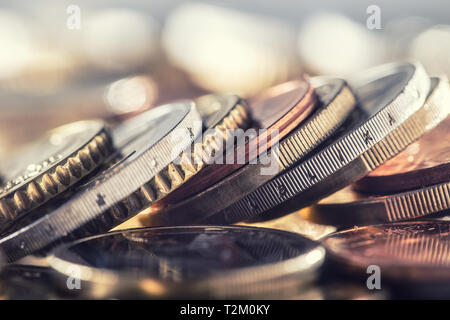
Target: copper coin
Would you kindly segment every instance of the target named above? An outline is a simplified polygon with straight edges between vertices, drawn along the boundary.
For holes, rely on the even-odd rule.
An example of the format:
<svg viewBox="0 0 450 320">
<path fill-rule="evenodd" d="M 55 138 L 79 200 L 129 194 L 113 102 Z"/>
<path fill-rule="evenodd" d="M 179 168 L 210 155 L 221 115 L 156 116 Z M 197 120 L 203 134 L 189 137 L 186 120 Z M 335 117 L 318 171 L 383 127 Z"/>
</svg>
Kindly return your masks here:
<svg viewBox="0 0 450 320">
<path fill-rule="evenodd" d="M 366 278 L 368 277 L 367 271 L 369 266 L 375 266 L 379 267 L 382 279 L 391 279 L 397 281 L 416 283 L 431 283 L 436 282 L 441 284 L 450 282 L 450 221 L 427 221 L 420 221 L 404 222 L 356 228 L 330 235 L 323 242 L 327 249 L 330 258 L 339 264 L 345 266 L 347 271 L 351 271 L 354 276 L 364 273 Z"/>
<path fill-rule="evenodd" d="M 259 131 L 257 135 L 246 140 L 244 144 L 237 144 L 233 150 L 226 150 L 227 154 L 223 157 L 226 159 L 229 152 L 239 155 L 245 154 L 245 163 L 240 163 L 237 161 L 231 164 L 212 164 L 203 168 L 203 169 L 175 192 L 166 197 L 164 203 L 159 203 L 155 206 L 163 206 L 167 203 L 175 203 L 187 198 L 197 193 L 202 191 L 235 171 L 253 159 L 250 159 L 251 155 L 258 155 L 264 152 L 287 135 L 310 115 L 315 108 L 317 99 L 313 88 L 308 80 L 295 80 L 272 87 L 249 99 L 249 108 L 253 119 L 258 129 L 268 129 L 263 131 Z M 271 139 L 273 130 L 278 130 L 277 139 Z"/>
<path fill-rule="evenodd" d="M 378 168 L 356 183 L 355 188 L 360 191 L 373 194 L 388 194 L 437 184 L 450 181 L 450 117 L 447 117 L 442 123 L 413 143 L 401 153 Z"/>
</svg>

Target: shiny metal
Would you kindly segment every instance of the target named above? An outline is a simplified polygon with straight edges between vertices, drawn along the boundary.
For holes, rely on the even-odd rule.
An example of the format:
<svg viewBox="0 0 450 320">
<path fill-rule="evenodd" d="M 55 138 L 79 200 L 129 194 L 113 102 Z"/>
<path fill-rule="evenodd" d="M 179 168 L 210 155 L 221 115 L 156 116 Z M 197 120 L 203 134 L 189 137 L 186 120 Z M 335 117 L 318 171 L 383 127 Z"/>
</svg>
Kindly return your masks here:
<svg viewBox="0 0 450 320">
<path fill-rule="evenodd" d="M 102 165 L 113 151 L 111 147 L 110 139 L 103 122 L 91 120 L 71 123 L 49 131 L 46 135 L 0 160 L 0 174 L 4 181 L 0 188 L 0 226 L 5 225 L 35 209 L 58 195 Z"/>
<path fill-rule="evenodd" d="M 362 73 L 351 81 L 356 94 L 360 102 L 363 115 L 353 125 L 347 126 L 339 138 L 334 138 L 329 145 L 310 158 L 277 177 L 214 216 L 205 219 L 202 223 L 213 224 L 227 224 L 252 218 L 265 219 L 277 217 L 307 206 L 348 185 L 362 177 L 402 150 L 411 142 L 403 139 L 385 140 L 392 131 L 402 127 L 403 122 L 416 112 L 424 103 L 430 88 L 430 81 L 421 64 L 397 63 L 378 67 Z"/>
<path fill-rule="evenodd" d="M 318 97 L 319 105 L 314 113 L 298 126 L 273 149 L 267 157 L 267 161 L 260 161 L 251 164 L 247 164 L 235 172 L 205 190 L 190 197 L 183 201 L 170 205 L 166 208 L 162 206 L 156 208 L 145 219 L 145 224 L 162 226 L 194 224 L 224 209 L 270 180 L 300 160 L 334 132 L 344 121 L 355 106 L 355 98 L 343 80 L 331 78 L 312 78 L 311 80 Z M 273 112 L 270 104 L 265 101 L 267 112 Z M 274 168 L 267 171 L 267 167 Z"/>
<path fill-rule="evenodd" d="M 381 195 L 400 192 L 450 181 L 450 117 L 447 116 L 450 112 L 450 86 L 446 77 L 439 78 L 432 78 L 433 91 L 430 95 L 421 111 L 419 111 L 420 115 L 414 116 L 417 118 L 416 122 L 423 122 L 424 135 L 417 140 L 396 156 L 360 180 L 355 184 L 355 188 L 359 191 L 369 194 L 376 195 Z M 444 120 L 436 126 L 434 119 L 437 117 Z"/>
<path fill-rule="evenodd" d="M 79 277 L 82 281 L 82 288 L 86 297 L 97 298 L 143 297 L 148 298 L 249 298 L 268 297 L 277 298 L 302 291 L 316 277 L 318 268 L 323 264 L 325 251 L 318 243 L 295 234 L 276 230 L 238 226 L 230 227 L 197 227 L 147 228 L 108 233 L 83 240 L 56 249 L 48 259 L 51 266 L 64 275 L 70 276 L 70 270 L 79 270 Z"/>
<path fill-rule="evenodd" d="M 267 89 L 249 99 L 248 108 L 255 126 L 265 130 L 253 131 L 253 135 L 236 135 L 239 141 L 235 144 L 231 136 L 231 148 L 225 150 L 224 161 L 220 163 L 209 163 L 187 183 L 169 197 L 162 203 L 158 203 L 156 210 L 160 210 L 169 204 L 175 203 L 201 192 L 234 172 L 249 162 L 258 162 L 258 157 L 264 155 L 266 151 L 275 145 L 308 117 L 315 110 L 317 98 L 313 88 L 308 80 L 292 80 Z M 227 161 L 230 157 L 233 161 Z"/>
<path fill-rule="evenodd" d="M 326 246 L 329 257 L 354 276 L 364 273 L 367 279 L 367 266 L 374 265 L 379 267 L 382 273 L 382 279 L 396 282 L 403 285 L 415 283 L 421 286 L 426 284 L 435 286 L 436 291 L 440 285 L 447 286 L 450 281 L 450 221 L 434 221 L 420 221 L 402 222 L 381 225 L 356 228 L 336 233 L 324 239 L 322 243 Z"/>
<path fill-rule="evenodd" d="M 141 126 L 133 132 L 137 136 L 121 147 L 115 156 L 116 160 L 115 164 L 96 175 L 78 189 L 76 193 L 57 208 L 28 224 L 17 227 L 15 231 L 0 239 L 0 250 L 8 261 L 12 261 L 48 247 L 71 237 L 76 238 L 108 230 L 139 211 L 147 202 L 151 202 L 156 196 L 148 186 L 157 179 L 164 180 L 159 178 L 162 171 L 167 170 L 167 166 L 184 150 L 189 147 L 201 131 L 201 118 L 192 101 L 184 101 L 155 108 L 139 116 L 144 118 L 151 126 Z M 175 128 L 186 131 L 184 136 Z M 131 195 L 138 192 L 141 197 Z"/>
</svg>

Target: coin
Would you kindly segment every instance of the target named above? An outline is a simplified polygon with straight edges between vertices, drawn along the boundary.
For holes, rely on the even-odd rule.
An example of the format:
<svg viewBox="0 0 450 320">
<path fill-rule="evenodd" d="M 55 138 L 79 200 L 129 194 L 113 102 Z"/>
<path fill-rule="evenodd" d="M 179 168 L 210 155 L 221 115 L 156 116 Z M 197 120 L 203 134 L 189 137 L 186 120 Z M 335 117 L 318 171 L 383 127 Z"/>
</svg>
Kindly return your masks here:
<svg viewBox="0 0 450 320">
<path fill-rule="evenodd" d="M 0 249 L 8 261 L 12 261 L 74 237 L 80 237 L 90 234 L 108 230 L 115 225 L 128 218 L 130 214 L 135 214 L 146 202 L 154 200 L 158 195 L 153 188 L 156 178 L 163 187 L 167 181 L 164 176 L 159 175 L 167 169 L 171 175 L 175 175 L 189 169 L 176 167 L 167 168 L 180 153 L 191 145 L 199 135 L 201 130 L 201 118 L 192 101 L 181 101 L 176 103 L 158 107 L 138 116 L 144 118 L 149 126 L 129 127 L 137 138 L 122 139 L 130 142 L 122 146 L 115 145 L 119 152 L 114 156 L 120 155 L 113 166 L 100 172 L 77 190 L 74 195 L 64 199 L 60 205 L 36 219 L 17 226 L 0 240 Z M 127 126 L 140 121 L 135 119 L 123 125 Z M 138 191 L 140 197 L 132 194 Z"/>
<path fill-rule="evenodd" d="M 163 226 L 193 224 L 224 209 L 247 194 L 251 192 L 300 160 L 334 132 L 344 121 L 355 105 L 355 98 L 343 80 L 331 78 L 313 78 L 311 81 L 318 96 L 319 106 L 308 118 L 271 149 L 267 159 L 247 164 L 238 170 L 207 189 L 190 197 L 185 200 L 166 207 L 156 205 L 151 212 L 145 219 L 145 224 Z M 258 100 L 266 105 L 260 113 L 265 112 L 268 119 L 272 118 L 269 112 L 273 112 L 270 104 L 283 105 L 261 96 Z M 257 118 L 266 119 L 266 117 L 257 116 Z"/>
<path fill-rule="evenodd" d="M 323 240 L 331 259 L 355 275 L 364 273 L 367 278 L 367 267 L 373 265 L 378 266 L 382 273 L 382 278 L 396 282 L 448 284 L 450 280 L 450 223 L 443 221 L 411 221 L 356 228 L 336 233 Z"/>
<path fill-rule="evenodd" d="M 228 298 L 278 297 L 289 292 L 297 292 L 314 278 L 324 259 L 324 250 L 318 243 L 295 234 L 276 230 L 238 226 L 228 227 L 197 227 L 146 228 L 109 233 L 93 237 L 60 247 L 50 255 L 48 261 L 53 268 L 65 275 L 69 275 L 71 269 L 76 268 L 80 271 L 79 278 L 84 281 L 81 287 L 91 292 L 103 292 L 108 297 L 118 297 L 125 292 L 132 292 L 140 297 L 160 298 L 165 297 L 180 298 L 195 297 Z M 101 291 L 94 288 L 104 288 Z"/>
<path fill-rule="evenodd" d="M 38 207 L 64 191 L 100 166 L 112 152 L 108 134 L 105 130 L 103 122 L 99 121 L 82 121 L 65 125 L 50 131 L 46 135 L 6 158 L 0 160 L 0 173 L 5 181 L 0 190 L 0 213 L 1 225 L 8 223 Z"/>
<path fill-rule="evenodd" d="M 307 216 L 311 221 L 334 225 L 362 225 L 398 221 L 412 219 L 439 212 L 450 208 L 450 204 L 448 200 L 450 177 L 443 182 L 423 188 L 419 184 L 417 188 L 400 193 L 396 193 L 384 196 L 366 196 L 353 191 L 351 187 L 345 188 L 320 201 L 312 207 Z M 450 88 L 447 79 L 432 78 L 432 89 L 424 105 L 402 125 L 402 129 L 398 129 L 391 134 L 399 134 L 398 130 L 404 130 L 403 136 L 408 134 L 410 139 L 415 139 L 425 133 L 416 143 L 428 135 L 434 135 L 434 130 L 438 129 L 438 133 L 442 133 L 441 126 L 446 124 L 449 112 L 448 103 L 450 99 Z M 390 162 L 394 160 L 405 160 L 405 155 L 400 154 L 400 159 L 394 158 L 387 162 L 388 166 L 386 172 L 393 166 L 397 164 L 401 167 L 401 162 Z M 396 179 L 401 179 L 402 175 L 398 174 Z"/>
<path fill-rule="evenodd" d="M 398 155 L 391 159 L 359 181 L 355 184 L 355 188 L 359 191 L 372 194 L 387 194 L 399 192 L 437 184 L 450 181 L 450 116 L 444 121 L 414 142 Z M 442 105 L 444 115 L 450 112 L 448 105 L 450 102 L 450 90 L 447 80 L 443 78 L 443 85 L 447 91 L 447 95 L 441 93 L 440 100 L 433 103 Z M 423 115 L 424 119 L 430 118 L 425 112 Z"/>
<path fill-rule="evenodd" d="M 340 136 L 330 139 L 329 144 L 311 157 L 278 176 L 217 214 L 206 219 L 201 223 L 214 224 L 226 224 L 245 220 L 250 218 L 267 219 L 278 217 L 307 206 L 346 186 L 357 180 L 405 148 L 412 140 L 403 136 L 386 138 L 392 132 L 402 126 L 403 122 L 418 110 L 423 104 L 430 88 L 430 81 L 423 68 L 420 64 L 398 63 L 380 66 L 365 72 L 353 79 L 355 93 L 359 98 L 361 107 L 364 113 L 355 123 L 344 128 L 344 132 Z"/>
<path fill-rule="evenodd" d="M 337 226 L 344 226 L 365 225 L 399 221 L 414 219 L 439 213 L 450 209 L 450 181 L 427 187 L 385 196 L 371 197 L 356 193 L 349 186 L 322 200 L 317 204 L 311 207 L 311 211 L 302 217 L 317 223 L 324 223 Z"/>
<path fill-rule="evenodd" d="M 311 114 L 315 107 L 316 97 L 312 87 L 308 82 L 301 80 L 293 80 L 268 89 L 250 99 L 248 106 L 253 120 L 259 127 L 264 129 L 258 133 L 253 130 L 254 134 L 238 136 L 240 142 L 236 146 L 233 142 L 231 149 L 225 151 L 222 163 L 213 162 L 206 166 L 185 184 L 164 201 L 156 205 L 155 211 L 160 211 L 168 205 L 178 202 L 204 190 L 245 165 L 263 153 L 292 131 L 296 126 L 302 122 Z"/>
</svg>

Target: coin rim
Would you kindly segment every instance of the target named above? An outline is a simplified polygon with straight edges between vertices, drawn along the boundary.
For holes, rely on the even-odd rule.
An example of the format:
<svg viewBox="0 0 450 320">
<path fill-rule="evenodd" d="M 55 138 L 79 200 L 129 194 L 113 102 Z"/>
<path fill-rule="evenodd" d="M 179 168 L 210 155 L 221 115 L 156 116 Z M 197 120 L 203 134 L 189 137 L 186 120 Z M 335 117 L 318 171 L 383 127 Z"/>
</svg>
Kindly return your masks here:
<svg viewBox="0 0 450 320">
<path fill-rule="evenodd" d="M 341 137 L 321 151 L 310 158 L 270 181 L 256 190 L 217 214 L 201 222 L 208 224 L 223 224 L 236 222 L 251 218 L 258 220 L 275 218 L 306 206 L 333 193 L 360 178 L 405 148 L 408 143 L 400 139 L 386 140 L 386 136 L 398 127 L 422 106 L 430 89 L 430 79 L 420 63 L 393 63 L 376 67 L 363 73 L 365 79 L 364 83 L 369 85 L 380 77 L 392 75 L 408 68 L 414 67 L 413 73 L 402 91 L 375 114 L 366 120 L 357 128 Z M 286 187 L 288 195 L 281 197 L 276 188 L 280 183 Z M 364 139 L 364 132 L 372 132 L 372 141 L 366 143 Z M 388 120 L 390 114 L 396 121 L 391 125 Z M 377 148 L 376 144 L 382 141 L 381 148 Z M 382 119 L 391 126 L 381 123 Z"/>
</svg>

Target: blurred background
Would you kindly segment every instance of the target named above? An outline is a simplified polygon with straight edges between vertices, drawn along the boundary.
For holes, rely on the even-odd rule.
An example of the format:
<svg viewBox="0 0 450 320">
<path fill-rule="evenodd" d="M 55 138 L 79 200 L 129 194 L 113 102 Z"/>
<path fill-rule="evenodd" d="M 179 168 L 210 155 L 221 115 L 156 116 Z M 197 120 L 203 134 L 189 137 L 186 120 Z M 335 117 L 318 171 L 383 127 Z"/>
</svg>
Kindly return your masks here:
<svg viewBox="0 0 450 320">
<path fill-rule="evenodd" d="M 424 1 L 356 1 L 344 0 L 286 1 L 183 1 L 179 0 L 123 1 L 34 1 L 0 0 L 0 157 L 48 129 L 67 122 L 89 118 L 102 118 L 112 123 L 173 99 L 190 98 L 212 91 L 232 92 L 248 97 L 267 87 L 299 76 L 303 73 L 333 75 L 344 77 L 363 69 L 380 63 L 403 59 L 416 59 L 423 63 L 430 74 L 450 74 L 450 0 Z"/>
</svg>

